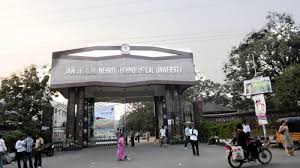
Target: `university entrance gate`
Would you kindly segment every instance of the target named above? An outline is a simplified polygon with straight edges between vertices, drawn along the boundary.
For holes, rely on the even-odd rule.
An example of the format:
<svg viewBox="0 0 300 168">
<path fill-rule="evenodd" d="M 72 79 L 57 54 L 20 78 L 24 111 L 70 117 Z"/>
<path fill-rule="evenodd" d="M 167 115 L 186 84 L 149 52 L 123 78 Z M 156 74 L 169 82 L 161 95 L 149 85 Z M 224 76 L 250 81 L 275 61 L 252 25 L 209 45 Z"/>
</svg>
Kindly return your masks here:
<svg viewBox="0 0 300 168">
<path fill-rule="evenodd" d="M 97 46 L 54 52 L 52 56 L 51 81 L 50 86 L 52 90 L 59 91 L 68 101 L 66 130 L 67 138 L 73 140 L 84 147 L 88 145 L 89 137 L 91 133 L 90 128 L 93 119 L 94 107 L 94 102 L 113 102 L 118 97 L 124 98 L 126 103 L 141 101 L 154 101 L 155 105 L 155 114 L 156 136 L 158 136 L 159 129 L 162 125 L 167 126 L 168 138 L 172 140 L 177 138 L 182 135 L 184 118 L 183 114 L 182 99 L 182 95 L 183 91 L 194 84 L 195 76 L 193 57 L 193 53 L 162 48 L 146 46 L 132 46 L 124 45 L 122 46 Z M 98 52 L 104 51 L 121 51 L 121 53 L 116 55 L 98 56 L 90 56 Z M 152 53 L 146 57 L 140 53 Z"/>
</svg>

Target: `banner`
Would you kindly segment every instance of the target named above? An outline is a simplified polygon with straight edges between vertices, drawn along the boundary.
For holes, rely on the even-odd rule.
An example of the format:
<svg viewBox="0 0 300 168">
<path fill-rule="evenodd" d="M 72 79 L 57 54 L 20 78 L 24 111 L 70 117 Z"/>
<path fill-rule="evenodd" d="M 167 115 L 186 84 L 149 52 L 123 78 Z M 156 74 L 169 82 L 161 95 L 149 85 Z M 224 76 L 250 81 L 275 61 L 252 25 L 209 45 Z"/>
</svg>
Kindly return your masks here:
<svg viewBox="0 0 300 168">
<path fill-rule="evenodd" d="M 245 80 L 244 83 L 244 95 L 249 96 L 258 94 L 267 93 L 271 93 L 272 91 L 271 82 L 269 77 L 257 77 L 259 78 L 254 78 L 250 80 Z"/>
<path fill-rule="evenodd" d="M 253 102 L 254 100 L 255 108 L 255 113 L 259 122 L 260 125 L 264 125 L 269 123 L 267 121 L 266 110 L 266 106 L 265 99 L 263 94 L 258 94 L 260 95 L 256 95 L 252 96 Z"/>
<path fill-rule="evenodd" d="M 95 119 L 94 126 L 94 136 L 97 137 L 114 136 L 115 134 L 114 130 L 115 116 L 115 107 L 114 105 L 110 105 L 102 106 L 95 104 L 95 116 L 94 121 Z"/>
</svg>

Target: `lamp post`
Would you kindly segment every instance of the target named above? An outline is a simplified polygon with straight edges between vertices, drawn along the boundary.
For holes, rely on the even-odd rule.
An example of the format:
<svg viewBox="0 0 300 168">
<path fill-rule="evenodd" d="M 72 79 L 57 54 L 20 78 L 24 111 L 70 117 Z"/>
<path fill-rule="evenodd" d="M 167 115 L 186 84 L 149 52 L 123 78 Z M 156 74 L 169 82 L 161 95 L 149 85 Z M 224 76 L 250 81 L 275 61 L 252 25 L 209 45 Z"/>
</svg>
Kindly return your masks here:
<svg viewBox="0 0 300 168">
<path fill-rule="evenodd" d="M 124 130 L 125 140 L 125 144 L 128 145 L 128 141 L 127 136 L 128 138 L 127 131 L 127 114 L 126 101 L 124 97 L 123 101 L 124 105 Z"/>
<path fill-rule="evenodd" d="M 252 60 L 253 62 L 254 74 L 255 72 L 254 77 L 257 77 L 257 73 L 255 60 L 253 54 L 251 54 Z M 265 124 L 262 124 L 263 131 L 264 137 L 265 143 L 266 141 L 267 136 L 266 133 L 266 128 Z"/>
</svg>

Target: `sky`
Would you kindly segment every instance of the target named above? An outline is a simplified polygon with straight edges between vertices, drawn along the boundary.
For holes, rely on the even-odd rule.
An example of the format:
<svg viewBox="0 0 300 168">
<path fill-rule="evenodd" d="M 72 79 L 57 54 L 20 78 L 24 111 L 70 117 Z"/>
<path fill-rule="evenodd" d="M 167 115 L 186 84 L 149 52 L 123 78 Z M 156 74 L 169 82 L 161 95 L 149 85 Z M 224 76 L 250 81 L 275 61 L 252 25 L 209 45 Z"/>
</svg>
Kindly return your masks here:
<svg viewBox="0 0 300 168">
<path fill-rule="evenodd" d="M 1 24 L 0 29 L 0 77 L 5 77 L 14 72 L 19 72 L 25 67 L 32 64 L 40 65 L 51 64 L 51 54 L 55 51 L 64 50 L 95 45 L 120 45 L 126 43 L 130 45 L 147 45 L 163 47 L 174 49 L 187 48 L 193 51 L 196 70 L 207 78 L 221 83 L 225 78 L 222 68 L 233 46 L 237 46 L 247 34 L 260 29 L 266 22 L 265 18 L 269 11 L 286 12 L 292 15 L 299 26 L 300 22 L 299 0 L 205 0 L 99 0 L 1 0 L 0 13 Z"/>
</svg>

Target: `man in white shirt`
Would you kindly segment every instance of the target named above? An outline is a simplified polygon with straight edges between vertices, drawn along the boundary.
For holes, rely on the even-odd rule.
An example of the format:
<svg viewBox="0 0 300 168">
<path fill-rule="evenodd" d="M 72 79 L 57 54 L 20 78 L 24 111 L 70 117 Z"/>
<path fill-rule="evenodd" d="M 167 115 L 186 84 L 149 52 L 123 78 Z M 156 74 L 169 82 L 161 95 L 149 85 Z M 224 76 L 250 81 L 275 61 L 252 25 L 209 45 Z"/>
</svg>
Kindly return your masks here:
<svg viewBox="0 0 300 168">
<path fill-rule="evenodd" d="M 160 130 L 160 136 L 161 142 L 160 147 L 161 147 L 163 143 L 166 147 L 167 142 L 166 131 L 166 130 L 163 125 L 162 128 Z"/>
<path fill-rule="evenodd" d="M 195 156 L 197 156 L 195 155 L 199 156 L 199 152 L 198 137 L 198 130 L 196 130 L 194 125 L 193 125 L 191 130 L 190 128 L 190 140 L 192 147 L 194 157 Z"/>
<path fill-rule="evenodd" d="M 243 125 L 242 123 L 243 129 L 243 133 L 244 131 L 249 139 L 250 135 L 251 130 L 249 124 L 245 121 L 247 120 L 243 120 Z"/>
<path fill-rule="evenodd" d="M 18 168 L 21 168 L 21 159 L 23 162 L 23 166 L 24 164 L 23 168 L 24 167 L 28 166 L 26 165 L 25 156 L 25 145 L 23 140 L 22 139 L 21 141 L 22 137 L 19 137 L 18 141 L 16 142 L 15 146 L 16 152 L 17 150 L 16 156 Z"/>
<path fill-rule="evenodd" d="M 190 128 L 191 130 L 190 125 L 187 125 L 184 132 L 185 132 L 185 149 L 187 149 L 187 145 L 190 141 Z"/>
<path fill-rule="evenodd" d="M 0 133 L 0 168 L 3 168 L 3 157 L 6 151 L 7 151 L 7 146 L 6 148 L 5 142 L 2 138 L 2 136 Z"/>
</svg>

